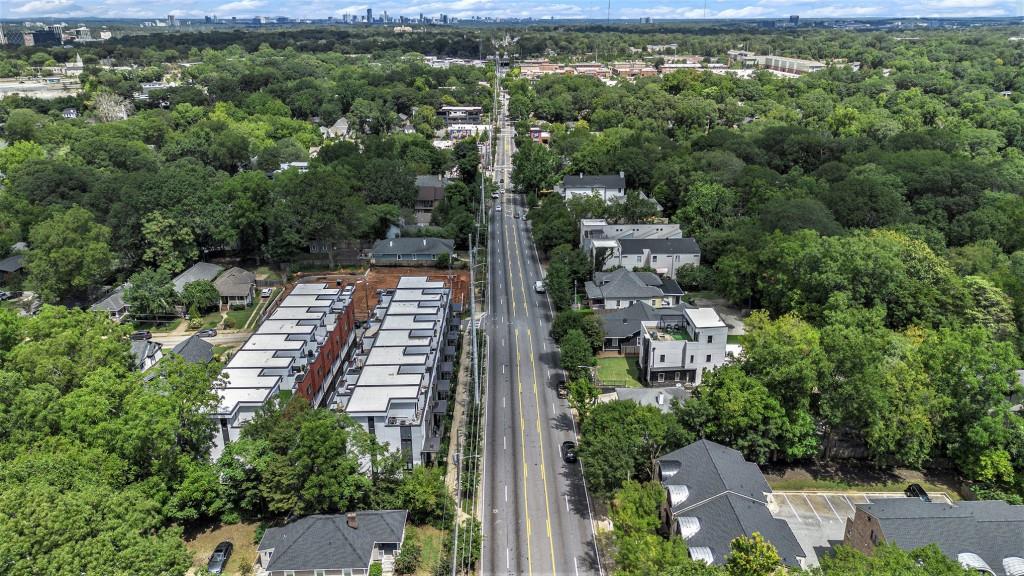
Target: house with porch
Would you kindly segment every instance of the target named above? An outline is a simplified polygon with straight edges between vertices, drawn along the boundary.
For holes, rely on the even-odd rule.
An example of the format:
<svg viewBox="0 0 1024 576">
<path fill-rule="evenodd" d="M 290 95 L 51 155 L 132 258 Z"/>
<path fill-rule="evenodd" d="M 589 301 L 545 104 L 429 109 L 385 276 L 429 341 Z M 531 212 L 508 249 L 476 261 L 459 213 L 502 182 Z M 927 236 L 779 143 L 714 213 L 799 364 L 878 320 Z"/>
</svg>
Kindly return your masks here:
<svg viewBox="0 0 1024 576">
<path fill-rule="evenodd" d="M 636 272 L 623 268 L 608 272 L 594 272 L 593 280 L 585 283 L 585 293 L 588 306 L 596 310 L 611 310 L 628 307 L 638 302 L 648 302 L 652 308 L 670 307 L 680 304 L 684 293 L 680 286 L 673 279 L 660 277 L 656 274 L 649 272 Z"/>
<path fill-rule="evenodd" d="M 213 283 L 220 295 L 222 308 L 239 307 L 246 307 L 252 304 L 256 290 L 255 273 L 238 267 L 232 267 L 219 275 Z"/>
</svg>

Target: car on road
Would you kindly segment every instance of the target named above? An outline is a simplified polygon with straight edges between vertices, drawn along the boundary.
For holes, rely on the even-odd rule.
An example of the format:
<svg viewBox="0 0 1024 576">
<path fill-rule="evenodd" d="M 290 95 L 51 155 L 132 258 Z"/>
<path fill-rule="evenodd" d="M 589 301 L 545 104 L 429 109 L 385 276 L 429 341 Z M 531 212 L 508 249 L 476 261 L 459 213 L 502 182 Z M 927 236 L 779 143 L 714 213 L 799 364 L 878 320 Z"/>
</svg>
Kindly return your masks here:
<svg viewBox="0 0 1024 576">
<path fill-rule="evenodd" d="M 218 333 L 216 329 L 208 328 L 210 329 L 204 329 L 200 330 L 195 334 L 201 338 L 211 338 L 217 336 Z"/>
<path fill-rule="evenodd" d="M 273 289 L 271 288 L 266 288 L 262 289 L 260 294 L 262 298 L 269 298 L 273 293 Z"/>
<path fill-rule="evenodd" d="M 207 566 L 207 570 L 213 574 L 222 574 L 230 557 L 233 550 L 233 544 L 229 541 L 221 541 L 216 547 L 210 557 Z"/>
<path fill-rule="evenodd" d="M 142 340 L 148 340 L 152 338 L 152 333 L 148 330 L 138 330 L 131 333 L 130 338 L 137 341 Z"/>
<path fill-rule="evenodd" d="M 932 501 L 930 497 L 920 484 L 913 483 L 906 488 L 904 492 L 907 497 L 915 497 L 920 499 L 927 503 Z"/>
<path fill-rule="evenodd" d="M 494 200 L 495 199 L 499 198 L 499 194 L 496 190 L 495 192 L 492 192 L 491 196 Z"/>
<path fill-rule="evenodd" d="M 544 293 L 546 289 L 545 284 L 543 280 L 539 280 L 535 281 L 535 291 L 538 293 Z"/>
<path fill-rule="evenodd" d="M 512 216 L 513 216 L 514 219 L 518 219 L 519 217 L 518 213 L 516 213 L 514 212 Z"/>
<path fill-rule="evenodd" d="M 499 204 L 498 203 L 495 207 L 495 211 L 497 212 L 501 212 L 502 210 L 502 206 Z"/>
<path fill-rule="evenodd" d="M 566 441 L 562 443 L 561 447 L 563 459 L 566 463 L 573 463 L 577 462 L 578 456 L 577 458 L 576 445 L 574 441 Z"/>
</svg>

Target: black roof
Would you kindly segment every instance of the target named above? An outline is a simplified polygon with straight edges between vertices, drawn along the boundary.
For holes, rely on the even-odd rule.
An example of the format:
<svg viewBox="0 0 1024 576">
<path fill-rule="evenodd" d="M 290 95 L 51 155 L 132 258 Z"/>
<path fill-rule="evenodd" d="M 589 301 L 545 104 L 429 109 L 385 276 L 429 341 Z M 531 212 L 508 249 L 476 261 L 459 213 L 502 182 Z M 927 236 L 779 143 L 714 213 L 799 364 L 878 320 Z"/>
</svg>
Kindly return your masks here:
<svg viewBox="0 0 1024 576">
<path fill-rule="evenodd" d="M 700 249 L 696 240 L 692 237 L 682 238 L 644 239 L 623 238 L 618 240 L 621 254 L 641 254 L 646 251 L 657 254 L 700 254 Z"/>
<path fill-rule="evenodd" d="M 172 349 L 172 353 L 179 355 L 187 361 L 191 363 L 207 363 L 213 360 L 213 345 L 195 334 L 179 343 Z"/>
<path fill-rule="evenodd" d="M 261 539 L 258 551 L 273 550 L 269 563 L 263 568 L 268 571 L 293 571 L 320 569 L 335 570 L 360 568 L 365 570 L 370 564 L 374 543 L 402 543 L 407 514 L 405 510 L 356 511 L 357 528 L 350 528 L 345 514 L 307 516 L 281 527 L 268 528 Z"/>
<path fill-rule="evenodd" d="M 0 260 L 0 272 L 9 273 L 17 272 L 23 268 L 24 255 L 16 254 Z"/>
<path fill-rule="evenodd" d="M 963 501 L 954 505 L 943 502 L 926 502 L 918 498 L 891 498 L 877 500 L 867 504 L 860 504 L 856 507 L 877 519 L 885 540 L 908 550 L 935 543 L 948 558 L 961 561 L 960 554 L 972 554 L 984 561 L 996 576 L 1008 575 L 1004 559 L 1024 557 L 1024 506 L 1011 505 L 1004 501 Z"/>
<path fill-rule="evenodd" d="M 742 535 L 750 536 L 756 531 L 774 546 L 786 565 L 799 566 L 798 558 L 807 556 L 786 522 L 772 517 L 767 505 L 767 494 L 771 493 L 771 489 L 757 465 L 745 460 L 740 452 L 708 440 L 700 440 L 659 458 L 660 482 L 668 489 L 673 522 L 679 522 L 681 518 L 696 518 L 699 529 L 687 538 L 689 548 L 705 547 L 710 550 L 715 564 L 723 564 L 729 552 L 732 540 Z"/>
<path fill-rule="evenodd" d="M 684 304 L 669 308 L 655 308 L 644 302 L 637 302 L 626 308 L 610 310 L 600 310 L 596 311 L 602 322 L 606 338 L 628 338 L 639 334 L 642 321 L 655 321 L 666 317 L 677 316 L 681 318 L 683 314 L 682 310 L 691 306 Z"/>
<path fill-rule="evenodd" d="M 577 174 L 575 175 L 566 175 L 563 180 L 563 186 L 576 188 L 581 187 L 589 187 L 625 189 L 625 180 L 624 176 L 620 174 L 600 175 L 593 175 Z"/>
<path fill-rule="evenodd" d="M 424 254 L 431 255 L 445 253 L 452 253 L 454 249 L 454 244 L 452 240 L 429 237 L 404 237 L 377 241 L 373 248 L 373 255 L 403 254 L 401 255 Z"/>
</svg>

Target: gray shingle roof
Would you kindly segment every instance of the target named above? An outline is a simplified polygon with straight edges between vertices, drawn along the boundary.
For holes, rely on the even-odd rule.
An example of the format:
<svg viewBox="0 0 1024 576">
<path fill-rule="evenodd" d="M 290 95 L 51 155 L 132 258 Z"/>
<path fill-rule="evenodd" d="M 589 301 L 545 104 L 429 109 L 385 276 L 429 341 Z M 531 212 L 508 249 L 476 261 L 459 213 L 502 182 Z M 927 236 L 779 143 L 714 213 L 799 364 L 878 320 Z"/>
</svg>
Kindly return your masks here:
<svg viewBox="0 0 1024 576">
<path fill-rule="evenodd" d="M 0 260 L 0 272 L 11 273 L 21 270 L 24 264 L 24 255 L 16 254 Z"/>
<path fill-rule="evenodd" d="M 249 294 L 255 282 L 255 277 L 254 273 L 238 267 L 233 267 L 221 273 L 213 283 L 222 297 L 243 297 Z"/>
<path fill-rule="evenodd" d="M 207 363 L 213 360 L 213 345 L 195 334 L 179 343 L 172 349 L 172 353 L 179 355 L 187 361 L 191 363 Z"/>
<path fill-rule="evenodd" d="M 423 254 L 432 255 L 444 253 L 450 253 L 455 249 L 453 240 L 428 237 L 418 238 L 410 237 L 376 241 L 372 252 L 375 257 L 398 254 L 407 255 L 419 255 Z"/>
<path fill-rule="evenodd" d="M 807 557 L 805 553 L 786 522 L 772 517 L 768 509 L 766 494 L 772 492 L 758 466 L 745 460 L 738 451 L 707 440 L 700 440 L 660 458 L 659 463 L 662 484 L 672 492 L 672 487 L 684 487 L 685 497 L 670 504 L 673 518 L 693 517 L 698 519 L 700 529 L 686 540 L 690 548 L 707 547 L 712 551 L 715 564 L 723 563 L 729 553 L 731 541 L 741 535 L 749 536 L 756 531 L 774 545 L 785 563 L 792 566 L 798 566 L 798 557 Z"/>
<path fill-rule="evenodd" d="M 644 302 L 638 302 L 626 308 L 604 311 L 597 311 L 604 327 L 606 338 L 628 338 L 639 334 L 642 321 L 653 321 L 668 317 L 679 317 L 678 323 L 682 323 L 683 309 L 690 306 L 686 304 L 668 308 L 655 308 Z"/>
<path fill-rule="evenodd" d="M 172 283 L 178 293 L 181 293 L 185 285 L 191 282 L 203 280 L 212 281 L 218 276 L 224 268 L 215 264 L 204 262 L 198 262 L 172 279 Z"/>
<path fill-rule="evenodd" d="M 162 345 L 151 340 L 132 340 L 130 346 L 130 351 L 134 360 L 136 368 L 140 370 L 146 359 L 156 354 L 162 347 Z"/>
<path fill-rule="evenodd" d="M 595 272 L 593 281 L 586 282 L 585 287 L 588 298 L 595 299 L 624 298 L 657 298 L 663 296 L 662 290 L 658 287 L 661 282 L 656 275 L 648 273 L 636 273 L 622 268 L 611 272 Z M 657 283 L 652 286 L 650 277 L 654 278 Z"/>
<path fill-rule="evenodd" d="M 266 529 L 258 548 L 260 552 L 273 549 L 268 566 L 263 567 L 268 571 L 325 569 L 332 570 L 368 568 L 374 543 L 402 543 L 407 514 L 405 510 L 386 511 L 360 511 L 356 513 L 358 528 L 349 528 L 345 514 L 307 516 L 284 526 Z"/>
<path fill-rule="evenodd" d="M 89 311 L 111 312 L 115 312 L 123 309 L 126 305 L 124 298 L 124 292 L 130 285 L 128 282 L 119 286 L 112 292 L 99 301 L 91 305 Z"/>
<path fill-rule="evenodd" d="M 644 239 L 635 239 L 625 238 L 618 240 L 621 254 L 641 254 L 647 251 L 656 254 L 700 254 L 700 247 L 693 237 L 682 238 Z"/>
<path fill-rule="evenodd" d="M 1015 506 L 1002 501 L 964 501 L 954 505 L 938 502 L 928 503 L 916 498 L 878 499 L 870 504 L 860 504 L 856 506 L 877 519 L 885 540 L 908 550 L 934 543 L 948 557 L 955 559 L 962 553 L 974 553 L 985 561 L 997 576 L 1006 575 L 1002 559 L 1024 556 L 1024 506 Z"/>
<path fill-rule="evenodd" d="M 574 174 L 576 175 L 566 175 L 563 179 L 563 186 L 567 188 L 578 188 L 582 187 L 589 188 L 604 188 L 625 189 L 625 177 L 619 174 L 599 175 Z"/>
</svg>

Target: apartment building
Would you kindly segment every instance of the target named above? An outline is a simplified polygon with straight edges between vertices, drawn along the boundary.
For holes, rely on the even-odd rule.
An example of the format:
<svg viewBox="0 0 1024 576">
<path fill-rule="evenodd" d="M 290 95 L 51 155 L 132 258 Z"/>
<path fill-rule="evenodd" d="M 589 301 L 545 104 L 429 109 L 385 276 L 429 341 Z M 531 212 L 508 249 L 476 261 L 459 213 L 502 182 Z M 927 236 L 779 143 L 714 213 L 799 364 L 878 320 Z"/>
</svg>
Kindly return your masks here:
<svg viewBox="0 0 1024 576">
<path fill-rule="evenodd" d="M 219 425 L 211 455 L 217 459 L 226 444 L 237 439 L 241 429 L 270 398 L 285 390 L 306 398 L 314 406 L 323 405 L 343 372 L 355 339 L 354 312 L 350 297 L 337 288 L 331 288 L 321 283 L 297 284 L 272 313 L 249 338 L 228 362 L 216 387 L 221 399 L 217 411 L 211 415 Z"/>
<path fill-rule="evenodd" d="M 727 361 L 726 349 L 728 328 L 713 308 L 681 308 L 682 318 L 668 316 L 658 320 L 641 322 L 641 339 L 639 363 L 644 380 L 652 384 L 677 384 L 700 385 L 705 370 L 712 370 Z"/>
<path fill-rule="evenodd" d="M 459 322 L 456 308 L 451 301 L 451 291 L 442 281 L 432 281 L 424 277 L 402 277 L 396 288 L 383 293 L 364 334 L 360 348 L 334 397 L 332 406 L 347 413 L 382 443 L 403 453 L 407 467 L 435 461 L 443 432 L 450 383 L 453 376 Z"/>
</svg>

